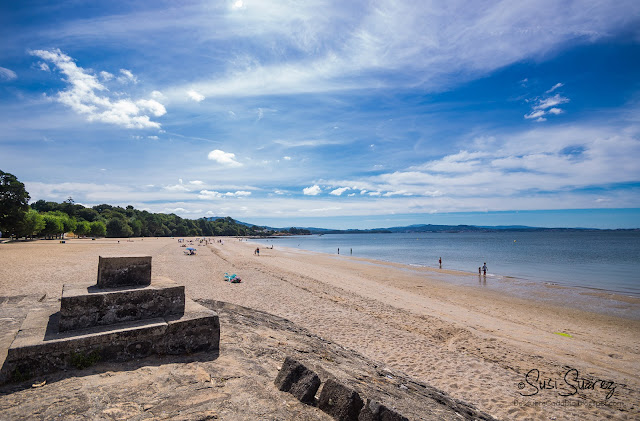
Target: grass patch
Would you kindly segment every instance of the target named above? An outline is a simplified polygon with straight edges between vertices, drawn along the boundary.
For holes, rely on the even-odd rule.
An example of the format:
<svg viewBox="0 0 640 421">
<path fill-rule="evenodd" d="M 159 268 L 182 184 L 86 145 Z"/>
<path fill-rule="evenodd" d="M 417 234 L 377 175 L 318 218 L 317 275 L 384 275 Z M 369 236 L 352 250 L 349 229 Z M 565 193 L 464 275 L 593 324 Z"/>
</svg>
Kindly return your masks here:
<svg viewBox="0 0 640 421">
<path fill-rule="evenodd" d="M 70 361 L 72 365 L 76 368 L 81 370 L 90 367 L 94 365 L 100 361 L 100 355 L 97 351 L 93 351 L 88 354 L 82 353 L 83 352 L 78 353 L 72 352 Z"/>
</svg>

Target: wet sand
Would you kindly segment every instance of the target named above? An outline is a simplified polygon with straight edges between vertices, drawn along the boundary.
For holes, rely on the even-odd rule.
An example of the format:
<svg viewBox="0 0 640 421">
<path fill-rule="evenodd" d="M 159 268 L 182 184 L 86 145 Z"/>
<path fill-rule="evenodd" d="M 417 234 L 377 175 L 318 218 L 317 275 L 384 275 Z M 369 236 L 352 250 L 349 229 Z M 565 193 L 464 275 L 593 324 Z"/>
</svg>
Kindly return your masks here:
<svg viewBox="0 0 640 421">
<path fill-rule="evenodd" d="M 60 296 L 63 284 L 96 280 L 98 256 L 153 255 L 153 276 L 168 276 L 185 286 L 189 298 L 220 300 L 252 308 L 286 318 L 319 336 L 352 349 L 395 370 L 400 370 L 502 419 L 637 419 L 640 415 L 640 321 L 583 309 L 558 305 L 541 297 L 521 297 L 481 286 L 482 280 L 475 275 L 289 249 L 260 247 L 260 256 L 254 255 L 255 244 L 226 237 L 223 244 L 197 245 L 197 256 L 186 256 L 175 238 L 147 238 L 130 241 L 109 239 L 100 240 L 40 241 L 0 245 L 0 296 L 47 294 L 48 298 Z M 640 302 L 636 298 L 607 296 L 608 305 L 615 305 L 623 314 L 625 309 L 636 310 Z M 237 273 L 244 281 L 239 284 L 224 282 L 223 272 Z M 446 283 L 446 276 L 456 277 L 456 283 Z M 468 284 L 459 281 L 468 276 Z"/>
</svg>

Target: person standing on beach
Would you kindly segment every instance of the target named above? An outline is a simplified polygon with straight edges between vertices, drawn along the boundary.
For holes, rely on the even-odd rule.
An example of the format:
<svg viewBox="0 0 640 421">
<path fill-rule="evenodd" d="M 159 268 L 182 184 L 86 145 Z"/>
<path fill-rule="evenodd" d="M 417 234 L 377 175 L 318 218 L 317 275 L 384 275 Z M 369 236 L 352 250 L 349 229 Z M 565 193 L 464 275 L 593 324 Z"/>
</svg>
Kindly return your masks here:
<svg viewBox="0 0 640 421">
<path fill-rule="evenodd" d="M 486 275 L 487 270 L 487 266 L 485 261 L 484 264 L 482 267 L 483 275 Z"/>
<path fill-rule="evenodd" d="M 440 256 L 439 261 L 439 267 L 442 268 L 442 259 Z"/>
</svg>

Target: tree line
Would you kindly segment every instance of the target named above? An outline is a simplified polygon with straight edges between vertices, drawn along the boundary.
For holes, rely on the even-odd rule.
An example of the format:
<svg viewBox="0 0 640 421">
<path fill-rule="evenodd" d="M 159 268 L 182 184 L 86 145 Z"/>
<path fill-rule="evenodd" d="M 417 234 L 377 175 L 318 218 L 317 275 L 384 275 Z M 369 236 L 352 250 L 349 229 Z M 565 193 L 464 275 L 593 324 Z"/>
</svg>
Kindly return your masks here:
<svg viewBox="0 0 640 421">
<path fill-rule="evenodd" d="M 88 207 L 75 203 L 71 197 L 61 203 L 39 200 L 29 205 L 30 196 L 25 187 L 15 176 L 0 170 L 0 231 L 3 237 L 30 238 L 38 237 L 53 238 L 62 238 L 66 232 L 81 236 L 104 237 L 201 236 L 262 236 L 275 235 L 276 231 L 256 226 L 249 226 L 241 224 L 229 217 L 214 219 L 202 218 L 194 220 L 182 218 L 174 214 L 151 213 L 145 210 L 139 210 L 130 205 L 125 208 L 104 204 Z"/>
</svg>

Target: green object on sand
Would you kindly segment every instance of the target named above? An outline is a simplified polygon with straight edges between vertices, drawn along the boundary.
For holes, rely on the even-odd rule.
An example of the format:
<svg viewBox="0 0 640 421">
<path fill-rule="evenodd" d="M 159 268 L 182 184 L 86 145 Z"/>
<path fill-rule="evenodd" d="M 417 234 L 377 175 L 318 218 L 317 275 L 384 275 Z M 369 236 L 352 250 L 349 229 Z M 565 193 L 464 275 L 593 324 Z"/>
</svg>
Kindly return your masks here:
<svg viewBox="0 0 640 421">
<path fill-rule="evenodd" d="M 572 338 L 572 335 L 566 333 L 560 332 L 552 332 L 555 334 L 566 337 Z"/>
</svg>

